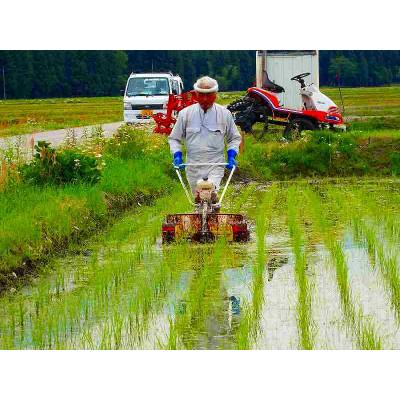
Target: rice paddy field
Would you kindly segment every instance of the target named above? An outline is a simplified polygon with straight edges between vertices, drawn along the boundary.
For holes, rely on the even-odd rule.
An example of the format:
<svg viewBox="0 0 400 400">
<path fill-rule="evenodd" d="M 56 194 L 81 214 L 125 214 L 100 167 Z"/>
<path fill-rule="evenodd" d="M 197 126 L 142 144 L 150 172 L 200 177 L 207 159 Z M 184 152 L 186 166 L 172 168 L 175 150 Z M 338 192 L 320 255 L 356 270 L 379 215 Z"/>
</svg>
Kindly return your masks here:
<svg viewBox="0 0 400 400">
<path fill-rule="evenodd" d="M 120 121 L 123 119 L 122 110 L 123 104 L 122 97 L 95 97 L 91 98 L 65 98 L 21 100 L 0 100 L 0 137 L 40 132 L 43 131 L 99 124 L 103 123 Z"/>
<path fill-rule="evenodd" d="M 1 272 L 7 273 L 7 282 L 0 294 L 0 349 L 378 349 L 400 349 L 400 171 L 399 157 L 400 87 L 343 89 L 346 112 L 353 131 L 327 143 L 323 131 L 299 143 L 283 143 L 273 135 L 267 138 L 248 137 L 245 154 L 239 156 L 240 172 L 227 194 L 223 211 L 244 214 L 249 222 L 251 238 L 249 243 L 228 243 L 222 239 L 208 244 L 181 242 L 166 245 L 161 243 L 161 224 L 166 214 L 192 211 L 170 167 L 170 158 L 165 137 L 153 135 L 149 129 L 123 127 L 119 139 L 92 142 L 106 160 L 102 178 L 96 185 L 77 184 L 39 187 L 13 179 L 11 188 L 4 174 L 0 200 L 4 206 L 0 214 Z M 45 130 L 57 122 L 63 127 L 121 120 L 122 98 L 103 99 L 60 99 L 37 101 L 0 102 L 0 135 L 31 132 L 35 129 Z M 29 256 L 46 254 L 45 264 L 20 281 L 16 274 L 29 267 Z M 6 108 L 23 117 L 41 114 L 43 125 L 10 122 Z M 220 103 L 227 104 L 241 93 L 220 93 Z M 338 89 L 325 89 L 326 93 L 340 105 Z M 63 199 L 65 195 L 80 201 L 71 205 Z M 18 165 L 11 162 L 8 168 L 13 177 Z M 57 242 L 64 251 L 51 250 Z"/>
<path fill-rule="evenodd" d="M 0 298 L 0 348 L 5 349 L 377 349 L 400 349 L 400 284 L 398 239 L 400 232 L 400 181 L 387 179 L 376 181 L 331 181 L 260 184 L 256 183 L 236 184 L 230 190 L 227 211 L 244 213 L 250 221 L 252 234 L 250 244 L 228 244 L 222 240 L 206 245 L 186 243 L 161 245 L 160 226 L 165 213 L 188 211 L 188 206 L 177 186 L 174 196 L 160 197 L 154 206 L 143 207 L 140 212 L 129 212 L 109 229 L 77 247 L 65 257 L 53 259 L 47 271 L 41 273 L 28 285 Z"/>
</svg>

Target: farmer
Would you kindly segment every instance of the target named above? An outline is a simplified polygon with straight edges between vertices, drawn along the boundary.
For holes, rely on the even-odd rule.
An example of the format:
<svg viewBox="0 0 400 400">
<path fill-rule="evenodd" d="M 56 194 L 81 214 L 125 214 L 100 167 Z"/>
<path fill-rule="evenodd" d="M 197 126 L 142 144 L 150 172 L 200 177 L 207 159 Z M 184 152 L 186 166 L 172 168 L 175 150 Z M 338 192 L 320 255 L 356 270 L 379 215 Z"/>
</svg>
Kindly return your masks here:
<svg viewBox="0 0 400 400">
<path fill-rule="evenodd" d="M 218 85 L 217 81 L 207 76 L 198 79 L 194 86 L 198 103 L 185 108 L 179 113 L 176 123 L 168 140 L 173 158 L 176 167 L 183 163 L 182 148 L 182 141 L 185 141 L 187 156 L 186 163 L 224 163 L 225 138 L 227 146 L 227 168 L 231 170 L 236 163 L 236 159 L 241 141 L 241 136 L 234 122 L 231 112 L 224 107 L 215 103 L 218 90 Z M 187 166 L 186 171 L 187 178 L 193 193 L 196 197 L 195 187 L 198 180 L 206 177 L 213 182 L 217 192 L 224 174 L 224 166 Z M 184 165 L 179 168 L 184 169 Z"/>
</svg>

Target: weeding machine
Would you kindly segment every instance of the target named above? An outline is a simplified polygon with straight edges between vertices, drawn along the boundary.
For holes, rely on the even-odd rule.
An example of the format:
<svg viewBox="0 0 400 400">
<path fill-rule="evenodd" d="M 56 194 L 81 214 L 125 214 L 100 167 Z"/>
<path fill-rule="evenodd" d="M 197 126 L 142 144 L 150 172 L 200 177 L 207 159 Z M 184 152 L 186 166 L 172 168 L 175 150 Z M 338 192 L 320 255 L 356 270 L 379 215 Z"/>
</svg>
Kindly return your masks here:
<svg viewBox="0 0 400 400">
<path fill-rule="evenodd" d="M 255 87 L 248 88 L 245 96 L 229 104 L 228 108 L 234 116 L 236 124 L 242 128 L 245 132 L 251 132 L 253 125 L 257 122 L 264 122 L 264 132 L 268 131 L 268 124 L 272 124 L 285 126 L 283 135 L 287 139 L 296 139 L 303 130 L 312 130 L 324 128 L 343 128 L 343 118 L 337 105 L 317 88 L 313 83 L 306 85 L 304 78 L 310 75 L 310 73 L 302 73 L 291 78 L 291 80 L 296 81 L 300 84 L 300 94 L 302 101 L 302 109 L 292 109 L 281 106 L 276 94 L 284 92 L 284 88 L 270 81 L 265 71 L 263 88 Z"/>
<path fill-rule="evenodd" d="M 197 182 L 195 199 L 191 194 L 182 177 L 179 167 L 174 167 L 189 203 L 194 207 L 194 212 L 185 214 L 173 214 L 167 215 L 162 226 L 162 237 L 163 243 L 169 243 L 178 240 L 190 240 L 196 242 L 205 243 L 213 241 L 219 237 L 224 236 L 228 241 L 235 242 L 244 242 L 248 241 L 250 236 L 247 223 L 243 215 L 239 214 L 229 214 L 219 213 L 222 203 L 233 174 L 236 169 L 234 165 L 229 175 L 219 200 L 216 193 L 214 183 L 205 177 Z M 182 166 L 226 166 L 226 163 L 199 163 L 197 164 L 189 163 L 179 165 Z"/>
</svg>

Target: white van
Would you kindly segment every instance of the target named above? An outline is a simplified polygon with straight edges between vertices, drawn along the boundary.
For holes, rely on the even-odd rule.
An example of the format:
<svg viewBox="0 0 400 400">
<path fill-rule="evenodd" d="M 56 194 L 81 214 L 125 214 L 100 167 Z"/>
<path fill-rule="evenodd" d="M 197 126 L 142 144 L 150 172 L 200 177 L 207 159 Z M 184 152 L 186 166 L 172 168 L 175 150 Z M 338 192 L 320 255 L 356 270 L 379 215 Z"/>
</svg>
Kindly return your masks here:
<svg viewBox="0 0 400 400">
<path fill-rule="evenodd" d="M 181 94 L 183 90 L 183 83 L 181 78 L 177 75 L 173 75 L 171 72 L 167 73 L 155 73 L 132 73 L 128 79 L 124 94 L 124 121 L 129 124 L 133 123 L 146 122 L 152 121 L 152 115 L 161 112 L 166 114 L 166 107 L 168 100 L 170 94 Z"/>
</svg>

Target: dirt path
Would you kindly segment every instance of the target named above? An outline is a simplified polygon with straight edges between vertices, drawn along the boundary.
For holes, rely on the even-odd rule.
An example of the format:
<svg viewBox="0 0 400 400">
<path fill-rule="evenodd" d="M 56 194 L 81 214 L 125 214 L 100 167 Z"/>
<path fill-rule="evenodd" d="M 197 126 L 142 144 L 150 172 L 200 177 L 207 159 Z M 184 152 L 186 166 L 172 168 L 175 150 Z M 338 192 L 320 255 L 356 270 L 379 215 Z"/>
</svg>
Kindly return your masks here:
<svg viewBox="0 0 400 400">
<path fill-rule="evenodd" d="M 0 138 L 0 148 L 5 148 L 11 144 L 20 141 L 22 146 L 30 147 L 32 138 L 34 139 L 36 145 L 37 141 L 45 140 L 50 142 L 53 147 L 59 146 L 64 140 L 66 135 L 69 131 L 74 130 L 77 139 L 81 138 L 85 131 L 85 130 L 89 130 L 97 126 L 102 126 L 105 137 L 111 137 L 117 129 L 124 123 L 122 121 L 120 122 L 109 123 L 96 125 L 62 129 L 50 131 L 47 131 L 29 134 L 12 136 L 3 138 Z"/>
</svg>

